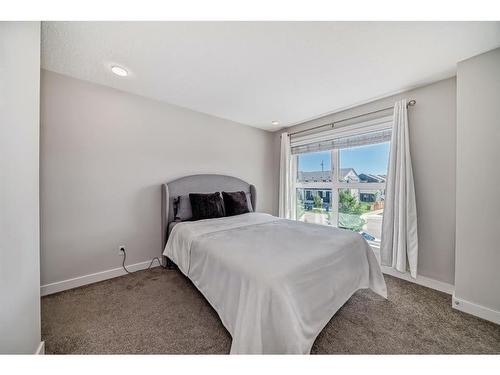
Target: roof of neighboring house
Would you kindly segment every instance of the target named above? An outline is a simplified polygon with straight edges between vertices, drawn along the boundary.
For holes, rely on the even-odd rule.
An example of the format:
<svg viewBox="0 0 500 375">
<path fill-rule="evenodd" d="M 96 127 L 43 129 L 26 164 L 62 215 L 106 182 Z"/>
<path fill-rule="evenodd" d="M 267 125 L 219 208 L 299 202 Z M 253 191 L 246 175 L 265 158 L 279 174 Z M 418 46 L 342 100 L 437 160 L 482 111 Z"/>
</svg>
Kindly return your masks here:
<svg viewBox="0 0 500 375">
<path fill-rule="evenodd" d="M 332 182 L 331 170 L 326 171 L 298 171 L 298 181 L 303 182 Z M 345 180 L 348 175 L 352 172 L 355 178 L 359 178 L 359 182 L 376 183 L 384 183 L 386 180 L 386 175 L 380 175 L 366 174 L 362 173 L 358 175 L 353 168 L 341 168 L 340 171 L 341 179 Z"/>
<path fill-rule="evenodd" d="M 359 179 L 363 182 L 382 183 L 386 181 L 386 177 L 387 176 L 383 175 L 363 174 L 363 173 L 358 175 Z"/>
<path fill-rule="evenodd" d="M 326 171 L 308 171 L 310 172 L 300 171 L 298 173 L 298 180 L 302 182 L 331 182 L 332 180 L 331 171 L 330 170 Z M 341 168 L 340 171 L 341 179 L 345 179 L 347 175 L 351 172 L 357 177 L 357 174 L 353 168 Z"/>
</svg>

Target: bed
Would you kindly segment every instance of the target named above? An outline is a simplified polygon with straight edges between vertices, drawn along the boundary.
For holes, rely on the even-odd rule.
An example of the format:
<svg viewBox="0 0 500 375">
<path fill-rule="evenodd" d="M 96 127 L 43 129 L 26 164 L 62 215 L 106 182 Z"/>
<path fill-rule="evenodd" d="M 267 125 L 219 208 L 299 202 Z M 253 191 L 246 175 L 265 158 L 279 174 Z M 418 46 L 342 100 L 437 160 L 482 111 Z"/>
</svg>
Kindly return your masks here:
<svg viewBox="0 0 500 375">
<path fill-rule="evenodd" d="M 244 191 L 250 198 L 252 207 L 256 208 L 257 196 L 255 187 L 237 178 L 219 175 L 195 175 L 181 178 L 162 186 L 162 226 L 164 253 L 169 264 L 175 264 L 184 275 L 188 277 L 218 313 L 222 322 L 232 337 L 231 354 L 308 354 L 317 336 L 340 307 L 359 289 L 369 288 L 386 299 L 387 294 L 385 282 L 376 258 L 371 248 L 361 235 L 346 230 L 282 219 L 264 213 L 252 212 L 234 216 L 194 221 L 174 222 L 174 202 L 176 197 L 191 193 L 209 193 L 225 191 Z"/>
</svg>

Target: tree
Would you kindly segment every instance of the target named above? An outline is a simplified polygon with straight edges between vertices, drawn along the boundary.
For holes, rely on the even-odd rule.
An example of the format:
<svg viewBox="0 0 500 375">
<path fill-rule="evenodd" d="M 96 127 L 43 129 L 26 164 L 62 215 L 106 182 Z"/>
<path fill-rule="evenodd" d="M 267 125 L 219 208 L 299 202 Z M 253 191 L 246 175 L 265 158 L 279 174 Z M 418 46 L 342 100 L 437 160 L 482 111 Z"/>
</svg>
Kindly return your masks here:
<svg viewBox="0 0 500 375">
<path fill-rule="evenodd" d="M 313 197 L 314 204 L 314 208 L 322 208 L 322 200 L 320 196 L 316 193 Z"/>
<path fill-rule="evenodd" d="M 339 191 L 339 212 L 343 213 L 356 214 L 360 214 L 364 211 L 358 199 L 351 194 L 350 190 L 345 189 Z"/>
<path fill-rule="evenodd" d="M 352 195 L 350 190 L 346 189 L 339 191 L 339 227 L 349 229 L 357 232 L 361 231 L 366 223 L 366 221 L 359 216 L 363 211 L 363 207 L 357 198 Z"/>
</svg>

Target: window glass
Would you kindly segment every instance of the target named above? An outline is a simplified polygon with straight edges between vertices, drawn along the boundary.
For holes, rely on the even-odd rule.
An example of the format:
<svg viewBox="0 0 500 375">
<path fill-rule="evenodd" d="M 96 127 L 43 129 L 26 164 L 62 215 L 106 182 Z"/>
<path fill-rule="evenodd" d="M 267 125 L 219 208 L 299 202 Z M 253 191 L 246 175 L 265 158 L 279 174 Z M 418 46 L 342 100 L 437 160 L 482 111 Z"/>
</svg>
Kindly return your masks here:
<svg viewBox="0 0 500 375">
<path fill-rule="evenodd" d="M 339 189 L 339 210 L 337 227 L 347 229 L 361 233 L 367 240 L 371 241 L 380 242 L 382 224 L 384 201 L 384 189 L 373 190 L 369 189 Z"/>
<path fill-rule="evenodd" d="M 295 189 L 295 219 L 305 222 L 333 226 L 358 232 L 373 246 L 377 247 L 380 242 L 385 196 L 385 184 L 386 180 L 390 147 L 390 130 L 385 129 L 381 131 L 360 134 L 331 141 L 332 150 L 299 153 L 294 156 L 296 170 Z"/>
<path fill-rule="evenodd" d="M 296 188 L 296 216 L 297 220 L 309 223 L 328 225 L 332 225 L 332 189 L 320 188 Z"/>
<path fill-rule="evenodd" d="M 331 151 L 322 151 L 320 152 L 314 152 L 299 154 L 297 157 L 297 181 L 303 183 L 326 182 L 332 182 L 332 162 Z"/>
<path fill-rule="evenodd" d="M 390 142 L 385 142 L 367 145 L 348 148 L 339 149 L 339 170 L 340 172 L 338 177 L 340 182 L 384 183 L 387 175 L 388 161 L 390 146 Z"/>
<path fill-rule="evenodd" d="M 332 155 L 331 151 L 315 152 L 305 153 L 297 155 L 296 204 L 296 219 L 304 222 L 328 225 L 332 225 Z"/>
</svg>

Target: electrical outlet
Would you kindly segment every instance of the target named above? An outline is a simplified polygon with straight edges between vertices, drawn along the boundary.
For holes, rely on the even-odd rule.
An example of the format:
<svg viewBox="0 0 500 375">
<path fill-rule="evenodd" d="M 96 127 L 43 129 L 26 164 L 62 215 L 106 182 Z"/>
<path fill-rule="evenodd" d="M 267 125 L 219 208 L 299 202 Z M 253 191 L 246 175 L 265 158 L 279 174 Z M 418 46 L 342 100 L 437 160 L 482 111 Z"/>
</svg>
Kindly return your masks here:
<svg viewBox="0 0 500 375">
<path fill-rule="evenodd" d="M 119 254 L 117 255 L 121 256 L 124 256 L 125 254 L 125 247 L 126 246 L 122 245 L 120 246 L 119 247 Z"/>
</svg>

